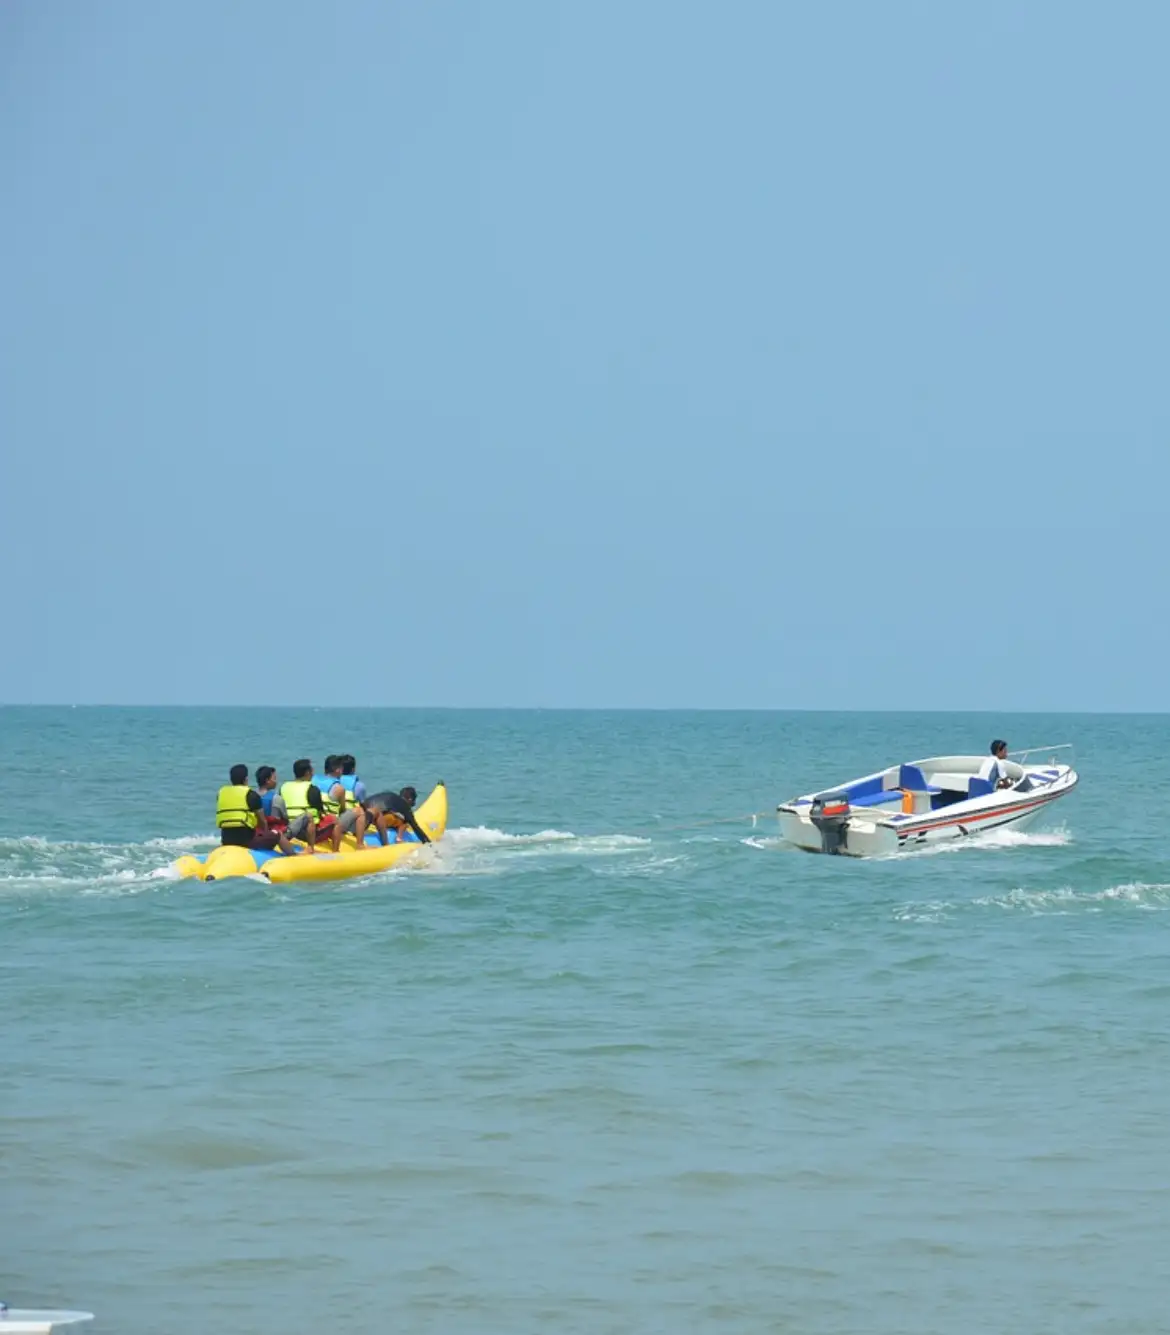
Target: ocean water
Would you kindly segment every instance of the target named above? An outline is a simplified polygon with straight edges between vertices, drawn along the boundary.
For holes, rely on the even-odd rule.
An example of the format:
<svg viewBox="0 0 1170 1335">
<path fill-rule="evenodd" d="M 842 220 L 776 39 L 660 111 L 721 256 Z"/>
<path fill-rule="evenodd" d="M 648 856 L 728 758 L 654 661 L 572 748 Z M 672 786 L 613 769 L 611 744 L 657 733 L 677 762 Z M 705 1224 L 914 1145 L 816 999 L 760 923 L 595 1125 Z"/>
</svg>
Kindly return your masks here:
<svg viewBox="0 0 1170 1335">
<path fill-rule="evenodd" d="M 0 1000 L 0 1296 L 15 1306 L 85 1306 L 120 1335 L 348 1330 L 474 1335 L 709 1331 L 830 1333 L 1089 1332 L 1129 1335 L 1170 1330 L 1170 867 L 1166 853 L 1168 717 L 0 708 Z M 450 785 L 452 830 L 419 869 L 319 888 L 174 881 L 166 868 L 182 850 L 209 847 L 213 797 L 231 762 L 276 763 L 350 749 L 372 784 Z M 1035 833 L 981 836 L 948 851 L 864 863 L 787 851 L 760 812 L 797 793 L 917 755 L 983 749 L 994 734 L 1016 746 L 1073 742 L 1082 784 Z"/>
</svg>

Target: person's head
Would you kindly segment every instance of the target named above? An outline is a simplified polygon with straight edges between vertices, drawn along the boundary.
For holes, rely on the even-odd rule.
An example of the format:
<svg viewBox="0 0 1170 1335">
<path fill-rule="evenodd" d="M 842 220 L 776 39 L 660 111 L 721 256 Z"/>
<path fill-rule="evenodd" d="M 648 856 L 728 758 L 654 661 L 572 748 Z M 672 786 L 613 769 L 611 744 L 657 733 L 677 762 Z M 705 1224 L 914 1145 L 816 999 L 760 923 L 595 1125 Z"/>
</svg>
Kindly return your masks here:
<svg viewBox="0 0 1170 1335">
<path fill-rule="evenodd" d="M 261 765 L 256 772 L 256 783 L 259 790 L 267 790 L 275 787 L 277 780 L 276 772 L 274 767 L 269 765 Z"/>
<path fill-rule="evenodd" d="M 417 792 L 414 787 L 409 785 L 400 790 L 400 796 L 408 803 L 413 806 L 417 799 Z"/>
<path fill-rule="evenodd" d="M 338 758 L 335 755 L 331 754 L 326 756 L 322 768 L 322 773 L 332 773 L 336 766 Z"/>
<path fill-rule="evenodd" d="M 343 775 L 348 776 L 354 774 L 356 770 L 356 758 L 352 755 L 346 755 L 341 757 L 342 767 L 341 771 Z"/>
<path fill-rule="evenodd" d="M 302 758 L 295 761 L 293 768 L 294 778 L 298 780 L 303 780 L 311 778 L 313 771 L 313 763 L 310 759 Z"/>
<path fill-rule="evenodd" d="M 246 784 L 248 779 L 248 767 L 243 764 L 236 764 L 231 767 L 230 774 L 230 781 L 232 785 L 237 786 Z"/>
<path fill-rule="evenodd" d="M 1007 742 L 997 739 L 992 742 L 990 749 L 992 755 L 996 758 L 1001 760 L 1007 758 L 1008 751 Z"/>
</svg>

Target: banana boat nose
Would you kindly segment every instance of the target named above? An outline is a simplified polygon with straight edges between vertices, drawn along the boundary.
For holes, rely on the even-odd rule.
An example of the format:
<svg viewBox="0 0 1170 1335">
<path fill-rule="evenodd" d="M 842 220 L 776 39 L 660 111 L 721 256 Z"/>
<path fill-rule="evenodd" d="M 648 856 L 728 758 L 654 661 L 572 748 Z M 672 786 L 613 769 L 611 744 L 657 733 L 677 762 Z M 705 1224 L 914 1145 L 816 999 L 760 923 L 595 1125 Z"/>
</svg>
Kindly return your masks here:
<svg viewBox="0 0 1170 1335">
<path fill-rule="evenodd" d="M 258 871 L 258 866 L 251 852 L 246 848 L 235 846 L 222 846 L 210 852 L 203 866 L 203 880 L 207 881 L 252 875 Z"/>
</svg>

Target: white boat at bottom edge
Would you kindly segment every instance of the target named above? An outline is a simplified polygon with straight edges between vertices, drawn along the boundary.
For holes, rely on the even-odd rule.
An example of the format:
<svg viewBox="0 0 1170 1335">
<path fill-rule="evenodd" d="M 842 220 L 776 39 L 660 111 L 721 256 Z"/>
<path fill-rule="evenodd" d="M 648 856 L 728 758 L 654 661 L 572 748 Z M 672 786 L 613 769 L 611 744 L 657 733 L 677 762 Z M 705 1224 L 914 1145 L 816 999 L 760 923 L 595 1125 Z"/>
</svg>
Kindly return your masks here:
<svg viewBox="0 0 1170 1335">
<path fill-rule="evenodd" d="M 1079 783 L 1071 763 L 1058 762 L 1055 753 L 1072 751 L 1067 744 L 1012 753 L 1023 759 L 1000 762 L 1012 785 L 997 789 L 978 775 L 988 756 L 939 756 L 903 763 L 777 806 L 782 838 L 804 850 L 860 857 L 888 855 L 1004 827 L 1023 829 Z M 1049 758 L 1038 764 L 1028 760 L 1035 753 Z"/>
<path fill-rule="evenodd" d="M 31 1309 L 9 1308 L 0 1303 L 0 1335 L 47 1335 L 64 1327 L 93 1320 L 93 1314 L 88 1312 L 58 1309 Z"/>
</svg>

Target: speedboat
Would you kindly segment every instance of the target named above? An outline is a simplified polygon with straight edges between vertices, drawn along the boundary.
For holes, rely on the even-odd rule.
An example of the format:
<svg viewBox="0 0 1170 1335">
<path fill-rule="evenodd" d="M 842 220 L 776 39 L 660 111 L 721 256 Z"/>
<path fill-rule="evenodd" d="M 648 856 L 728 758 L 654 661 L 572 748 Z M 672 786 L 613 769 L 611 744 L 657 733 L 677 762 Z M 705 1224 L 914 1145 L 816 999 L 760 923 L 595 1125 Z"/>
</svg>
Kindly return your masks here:
<svg viewBox="0 0 1170 1335">
<path fill-rule="evenodd" d="M 1066 745 L 1027 749 L 1000 763 L 1010 782 L 999 787 L 978 776 L 986 756 L 938 756 L 892 765 L 883 770 L 781 804 L 777 808 L 782 838 L 804 850 L 861 857 L 887 855 L 1003 827 L 1024 828 L 1077 785 L 1079 777 L 1071 764 L 1071 746 Z M 1032 755 L 1047 757 L 1038 763 L 1031 762 Z"/>
</svg>

